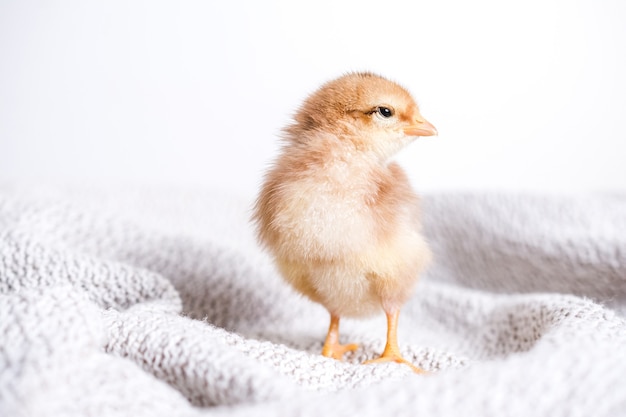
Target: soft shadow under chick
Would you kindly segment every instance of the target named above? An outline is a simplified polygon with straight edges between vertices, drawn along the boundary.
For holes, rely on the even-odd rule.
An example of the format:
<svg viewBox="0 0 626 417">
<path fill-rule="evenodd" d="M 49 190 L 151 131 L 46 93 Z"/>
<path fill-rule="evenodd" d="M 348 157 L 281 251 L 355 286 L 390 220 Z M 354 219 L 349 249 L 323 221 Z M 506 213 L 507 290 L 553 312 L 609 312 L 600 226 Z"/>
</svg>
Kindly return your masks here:
<svg viewBox="0 0 626 417">
<path fill-rule="evenodd" d="M 401 357 L 397 341 L 397 325 L 400 309 L 411 295 L 419 275 L 431 260 L 431 252 L 420 232 L 419 201 L 401 167 L 388 160 L 399 150 L 417 137 L 437 135 L 436 128 L 421 116 L 418 106 L 408 92 L 396 83 L 370 73 L 350 73 L 327 83 L 307 98 L 294 117 L 294 122 L 284 130 L 284 146 L 274 165 L 267 173 L 254 212 L 260 242 L 271 252 L 284 279 L 297 290 L 312 300 L 323 305 L 330 312 L 330 324 L 322 354 L 340 360 L 344 353 L 357 348 L 355 344 L 339 344 L 339 317 L 364 317 L 383 310 L 388 318 L 387 344 L 381 357 L 367 363 L 393 361 L 409 365 L 417 372 L 423 371 Z"/>
</svg>

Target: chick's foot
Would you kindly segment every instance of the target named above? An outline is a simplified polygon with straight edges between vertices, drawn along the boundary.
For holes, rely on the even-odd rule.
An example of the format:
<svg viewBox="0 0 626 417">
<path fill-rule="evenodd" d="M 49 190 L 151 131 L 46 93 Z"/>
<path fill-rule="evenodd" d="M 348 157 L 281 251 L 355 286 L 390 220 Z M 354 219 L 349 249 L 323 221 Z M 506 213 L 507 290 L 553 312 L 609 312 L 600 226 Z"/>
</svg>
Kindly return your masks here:
<svg viewBox="0 0 626 417">
<path fill-rule="evenodd" d="M 383 353 L 379 358 L 366 361 L 364 364 L 374 364 L 379 363 L 394 362 L 407 365 L 416 373 L 421 374 L 427 374 L 428 372 L 416 366 L 412 363 L 404 358 L 398 353 L 397 354 L 393 353 Z"/>
<path fill-rule="evenodd" d="M 402 357 L 397 340 L 397 331 L 399 314 L 399 310 L 386 311 L 388 329 L 387 334 L 387 342 L 384 350 L 382 354 L 379 358 L 364 362 L 364 364 L 370 364 L 390 362 L 394 362 L 407 365 L 415 372 L 419 374 L 425 374 L 427 372 L 417 367 L 407 360 Z"/>
<path fill-rule="evenodd" d="M 322 354 L 324 356 L 333 358 L 338 360 L 342 360 L 344 354 L 349 351 L 353 351 L 358 348 L 358 344 L 353 344 L 343 345 L 339 343 L 339 316 L 331 314 L 331 320 L 327 336 L 323 347 Z"/>
<path fill-rule="evenodd" d="M 337 343 L 325 343 L 322 351 L 322 355 L 328 357 L 333 358 L 338 360 L 342 360 L 345 353 L 349 351 L 354 351 L 358 349 L 358 344 L 350 344 L 344 345 Z"/>
</svg>

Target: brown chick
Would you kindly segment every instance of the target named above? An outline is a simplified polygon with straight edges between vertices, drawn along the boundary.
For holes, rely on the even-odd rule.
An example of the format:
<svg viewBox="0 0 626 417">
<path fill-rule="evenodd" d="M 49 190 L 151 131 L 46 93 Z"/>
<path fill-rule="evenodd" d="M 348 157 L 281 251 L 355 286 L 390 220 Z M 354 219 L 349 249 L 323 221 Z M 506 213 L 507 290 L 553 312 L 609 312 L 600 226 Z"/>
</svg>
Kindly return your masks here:
<svg viewBox="0 0 626 417">
<path fill-rule="evenodd" d="M 266 175 L 254 212 L 260 242 L 270 251 L 283 278 L 298 291 L 313 301 L 321 304 L 330 312 L 330 325 L 322 352 L 324 356 L 341 359 L 345 352 L 357 349 L 355 344 L 343 345 L 339 343 L 339 321 L 341 317 L 364 317 L 383 310 L 388 318 L 387 342 L 381 357 L 366 363 L 394 361 L 407 364 L 417 372 L 423 372 L 402 357 L 397 342 L 397 326 L 400 309 L 410 296 L 420 273 L 431 260 L 431 252 L 420 231 L 418 198 L 412 189 L 402 167 L 388 160 L 399 150 L 417 137 L 437 135 L 436 129 L 421 116 L 418 106 L 407 91 L 395 83 L 371 73 L 351 73 L 327 83 L 306 99 L 294 118 L 294 123 L 284 129 L 284 145 L 278 159 Z"/>
</svg>

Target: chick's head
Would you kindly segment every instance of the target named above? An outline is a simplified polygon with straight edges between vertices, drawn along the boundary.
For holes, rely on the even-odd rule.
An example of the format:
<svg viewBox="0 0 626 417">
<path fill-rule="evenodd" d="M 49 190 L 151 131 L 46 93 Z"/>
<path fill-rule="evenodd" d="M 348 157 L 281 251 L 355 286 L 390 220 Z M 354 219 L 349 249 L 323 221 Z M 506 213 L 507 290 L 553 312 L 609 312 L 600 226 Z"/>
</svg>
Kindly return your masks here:
<svg viewBox="0 0 626 417">
<path fill-rule="evenodd" d="M 356 150 L 371 153 L 386 159 L 418 136 L 430 136 L 438 134 L 436 128 L 423 118 L 415 101 L 407 90 L 396 83 L 371 73 L 350 73 L 325 84 L 306 99 L 294 117 L 295 122 L 285 130 L 287 138 L 291 142 L 304 145 L 317 140 L 333 140 L 341 142 Z"/>
</svg>

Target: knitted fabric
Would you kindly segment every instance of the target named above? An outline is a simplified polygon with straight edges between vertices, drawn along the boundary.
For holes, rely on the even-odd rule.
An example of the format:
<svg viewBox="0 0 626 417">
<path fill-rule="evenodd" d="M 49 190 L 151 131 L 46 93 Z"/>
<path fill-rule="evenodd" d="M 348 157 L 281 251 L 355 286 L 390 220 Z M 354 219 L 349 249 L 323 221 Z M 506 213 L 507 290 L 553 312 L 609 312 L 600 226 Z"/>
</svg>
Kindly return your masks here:
<svg viewBox="0 0 626 417">
<path fill-rule="evenodd" d="M 384 315 L 364 320 L 341 320 L 341 341 L 360 345 L 341 362 L 320 355 L 329 319 L 326 310 L 296 294 L 281 280 L 268 256 L 256 244 L 250 222 L 250 201 L 207 190 L 172 188 L 91 190 L 54 187 L 0 187 L 0 416 L 135 416 L 270 415 L 449 416 L 470 415 L 497 416 L 626 416 L 626 235 L 626 195 L 546 196 L 511 194 L 428 194 L 423 197 L 424 229 L 436 258 L 399 316 L 399 341 L 404 357 L 430 372 L 427 376 L 413 374 L 407 366 L 396 364 L 361 365 L 383 351 L 386 332 Z"/>
</svg>

